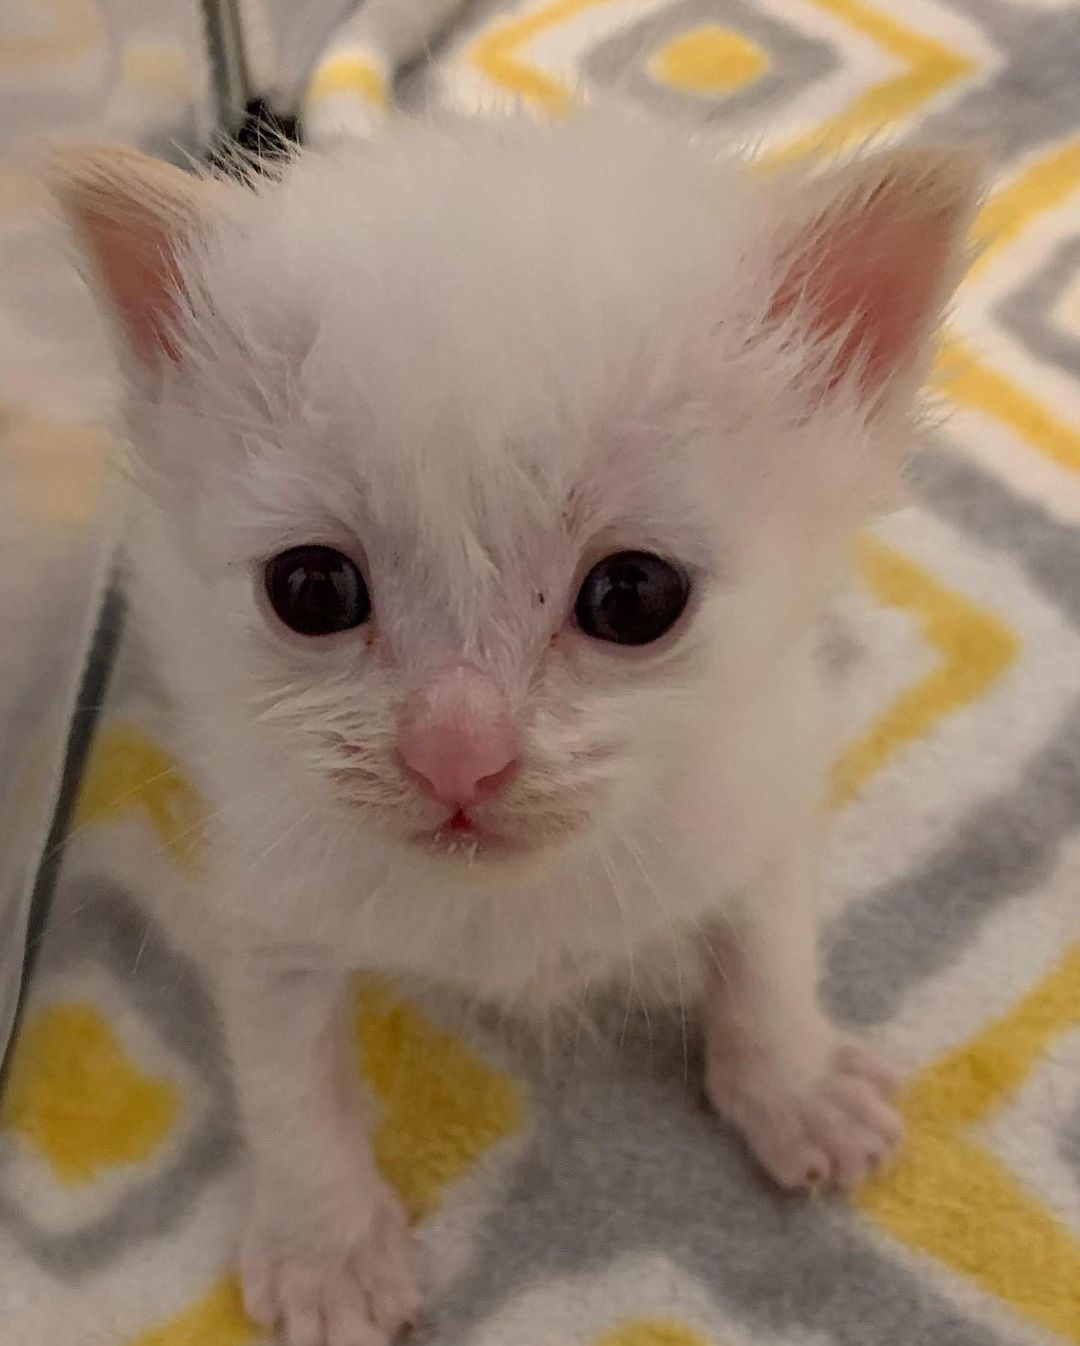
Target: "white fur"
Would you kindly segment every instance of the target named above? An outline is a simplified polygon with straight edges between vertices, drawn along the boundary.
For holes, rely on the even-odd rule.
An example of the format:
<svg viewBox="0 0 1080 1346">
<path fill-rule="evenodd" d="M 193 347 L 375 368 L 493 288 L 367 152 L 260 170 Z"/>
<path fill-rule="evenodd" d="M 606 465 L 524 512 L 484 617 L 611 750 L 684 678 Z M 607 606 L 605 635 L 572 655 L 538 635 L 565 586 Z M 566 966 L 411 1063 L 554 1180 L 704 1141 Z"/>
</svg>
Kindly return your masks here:
<svg viewBox="0 0 1080 1346">
<path fill-rule="evenodd" d="M 540 1012 L 617 977 L 633 977 L 641 996 L 696 992 L 711 962 L 739 956 L 710 994 L 710 1093 L 782 1181 L 856 1181 L 891 1145 L 896 1121 L 824 1023 L 814 1001 L 814 918 L 829 742 L 814 654 L 815 624 L 850 537 L 895 466 L 911 388 L 873 416 L 850 379 L 824 399 L 811 375 L 824 359 L 797 312 L 778 327 L 765 321 L 799 212 L 799 192 L 705 155 L 678 131 L 595 112 L 555 129 L 524 122 L 394 127 L 374 143 L 300 158 L 278 182 L 224 194 L 180 259 L 188 306 L 178 331 L 179 358 L 132 405 L 147 494 L 128 568 L 138 613 L 190 727 L 191 753 L 212 806 L 214 882 L 197 917 L 222 951 L 223 999 L 255 1155 L 256 1228 L 277 1221 L 248 1300 L 294 1335 L 297 1296 L 338 1304 L 343 1291 L 334 1256 L 386 1218 L 388 1197 L 371 1176 L 345 1190 L 338 1112 L 300 1078 L 348 969 L 362 966 L 449 984 L 499 1004 Z M 404 783 L 391 755 L 401 702 L 446 661 L 466 657 L 497 680 L 524 731 L 523 770 L 494 814 L 501 830 L 532 848 L 513 864 L 424 856 L 405 839 L 439 814 Z M 620 548 L 652 549 L 691 568 L 695 593 L 685 620 L 656 646 L 634 650 L 593 642 L 571 622 L 576 585 L 595 559 Z M 374 627 L 318 642 L 288 636 L 260 597 L 261 565 L 277 551 L 307 541 L 334 544 L 363 563 L 374 596 Z M 304 1290 L 267 1294 L 266 1267 L 276 1256 L 304 1266 Z M 396 1324 L 372 1308 L 354 1340 L 378 1340 Z"/>
<path fill-rule="evenodd" d="M 820 600 L 869 487 L 866 414 L 844 397 L 809 420 L 796 383 L 806 359 L 760 332 L 777 227 L 739 167 L 704 163 L 696 149 L 602 120 L 569 136 L 519 124 L 434 131 L 406 126 L 373 146 L 300 161 L 284 182 L 233 203 L 235 224 L 221 228 L 186 261 L 195 314 L 186 351 L 134 425 L 157 508 L 146 521 L 131 578 L 163 666 L 205 738 L 206 784 L 248 878 L 223 904 L 273 937 L 303 937 L 342 966 L 362 963 L 447 978 L 484 997 L 539 1000 L 573 967 L 623 964 L 628 949 L 704 918 L 750 883 L 784 823 L 816 804 L 823 759 L 810 646 Z M 525 768 L 499 822 L 526 837 L 543 828 L 570 838 L 518 871 L 422 860 L 396 841 L 436 812 L 406 786 L 389 756 L 401 700 L 444 660 L 462 654 L 492 668 L 526 725 Z M 618 546 L 649 547 L 694 567 L 695 609 L 678 639 L 638 651 L 596 644 L 567 623 L 577 583 L 590 562 Z M 317 539 L 363 558 L 374 594 L 377 639 L 293 640 L 268 618 L 258 595 L 261 562 L 285 546 Z M 365 749 L 363 781 L 335 786 L 337 737 Z M 257 857 L 271 845 L 268 886 Z"/>
</svg>

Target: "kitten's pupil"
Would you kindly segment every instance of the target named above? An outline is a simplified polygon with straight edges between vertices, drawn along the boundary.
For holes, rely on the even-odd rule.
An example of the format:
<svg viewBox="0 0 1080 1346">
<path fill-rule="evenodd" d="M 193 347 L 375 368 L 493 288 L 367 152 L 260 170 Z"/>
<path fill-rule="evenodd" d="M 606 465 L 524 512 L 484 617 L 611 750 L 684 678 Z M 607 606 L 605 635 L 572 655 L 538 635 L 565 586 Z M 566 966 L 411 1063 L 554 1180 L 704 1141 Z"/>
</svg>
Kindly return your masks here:
<svg viewBox="0 0 1080 1346">
<path fill-rule="evenodd" d="M 347 556 L 330 547 L 313 545 L 293 548 L 271 559 L 265 567 L 265 585 L 268 598 L 278 618 L 293 631 L 306 636 L 324 636 L 358 627 L 371 617 L 371 601 L 367 587 L 357 567 Z"/>
<path fill-rule="evenodd" d="M 685 608 L 690 592 L 689 578 L 677 566 L 651 553 L 639 552 L 621 552 L 606 558 L 593 567 L 583 582 L 576 601 L 575 616 L 580 629 L 593 638 L 623 645 L 646 645 L 658 639 L 673 626 Z"/>
</svg>

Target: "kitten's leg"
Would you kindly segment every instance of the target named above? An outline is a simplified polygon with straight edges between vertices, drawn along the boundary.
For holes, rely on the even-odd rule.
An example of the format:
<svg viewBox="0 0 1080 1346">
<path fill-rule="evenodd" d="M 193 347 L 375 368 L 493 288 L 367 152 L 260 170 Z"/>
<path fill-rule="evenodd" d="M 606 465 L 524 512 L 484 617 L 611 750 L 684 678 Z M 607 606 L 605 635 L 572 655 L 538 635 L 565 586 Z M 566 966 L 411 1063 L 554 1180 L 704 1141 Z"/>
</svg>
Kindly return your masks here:
<svg viewBox="0 0 1080 1346">
<path fill-rule="evenodd" d="M 334 974 L 262 970 L 256 962 L 219 977 L 218 990 L 234 1071 L 251 1170 L 250 1202 L 240 1251 L 240 1274 L 245 1308 L 264 1327 L 279 1330 L 288 1346 L 385 1346 L 416 1313 L 417 1295 L 410 1265 L 409 1238 L 401 1205 L 376 1169 L 369 1143 L 365 1101 L 346 1054 L 344 979 Z"/>
<path fill-rule="evenodd" d="M 737 1127 L 764 1168 L 785 1188 L 833 1186 L 851 1190 L 885 1161 L 902 1134 L 900 1118 L 887 1101 L 897 1085 L 892 1071 L 858 1043 L 845 1038 L 826 1020 L 816 995 L 818 865 L 811 850 L 776 868 L 725 928 L 717 928 L 709 938 L 711 963 L 705 1007 L 707 1095 L 719 1113 Z"/>
</svg>

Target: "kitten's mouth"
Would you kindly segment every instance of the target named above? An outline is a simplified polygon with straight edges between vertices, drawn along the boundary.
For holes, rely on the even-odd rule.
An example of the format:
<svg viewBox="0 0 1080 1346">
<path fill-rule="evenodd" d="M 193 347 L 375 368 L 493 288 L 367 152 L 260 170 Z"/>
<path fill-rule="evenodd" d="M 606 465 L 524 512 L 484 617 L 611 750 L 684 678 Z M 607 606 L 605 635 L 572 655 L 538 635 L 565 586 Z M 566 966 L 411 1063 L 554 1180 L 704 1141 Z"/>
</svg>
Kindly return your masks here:
<svg viewBox="0 0 1080 1346">
<path fill-rule="evenodd" d="M 486 822 L 482 822 L 464 809 L 459 808 L 432 831 L 421 834 L 415 840 L 430 853 L 439 857 L 467 863 L 478 863 L 489 860 L 508 859 L 524 854 L 529 848 L 520 842 L 513 840 Z"/>
</svg>

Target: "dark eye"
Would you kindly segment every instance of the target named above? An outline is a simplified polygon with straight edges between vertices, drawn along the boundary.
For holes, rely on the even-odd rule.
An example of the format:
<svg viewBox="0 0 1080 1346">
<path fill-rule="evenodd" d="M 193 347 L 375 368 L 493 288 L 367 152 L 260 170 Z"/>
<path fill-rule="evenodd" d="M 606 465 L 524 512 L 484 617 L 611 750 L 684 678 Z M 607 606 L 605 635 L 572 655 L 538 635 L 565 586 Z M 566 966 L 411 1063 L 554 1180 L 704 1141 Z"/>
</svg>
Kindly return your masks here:
<svg viewBox="0 0 1080 1346">
<path fill-rule="evenodd" d="M 311 545 L 293 548 L 271 559 L 265 567 L 265 586 L 267 595 L 276 615 L 290 629 L 304 636 L 325 636 L 360 626 L 371 617 L 371 601 L 367 587 L 356 565 L 346 556 L 331 547 Z"/>
<path fill-rule="evenodd" d="M 586 634 L 597 639 L 624 645 L 644 645 L 655 641 L 673 626 L 685 608 L 690 592 L 690 581 L 681 569 L 653 554 L 641 552 L 622 552 L 602 560 L 588 573 L 579 591 L 575 607 L 576 622 Z"/>
</svg>

